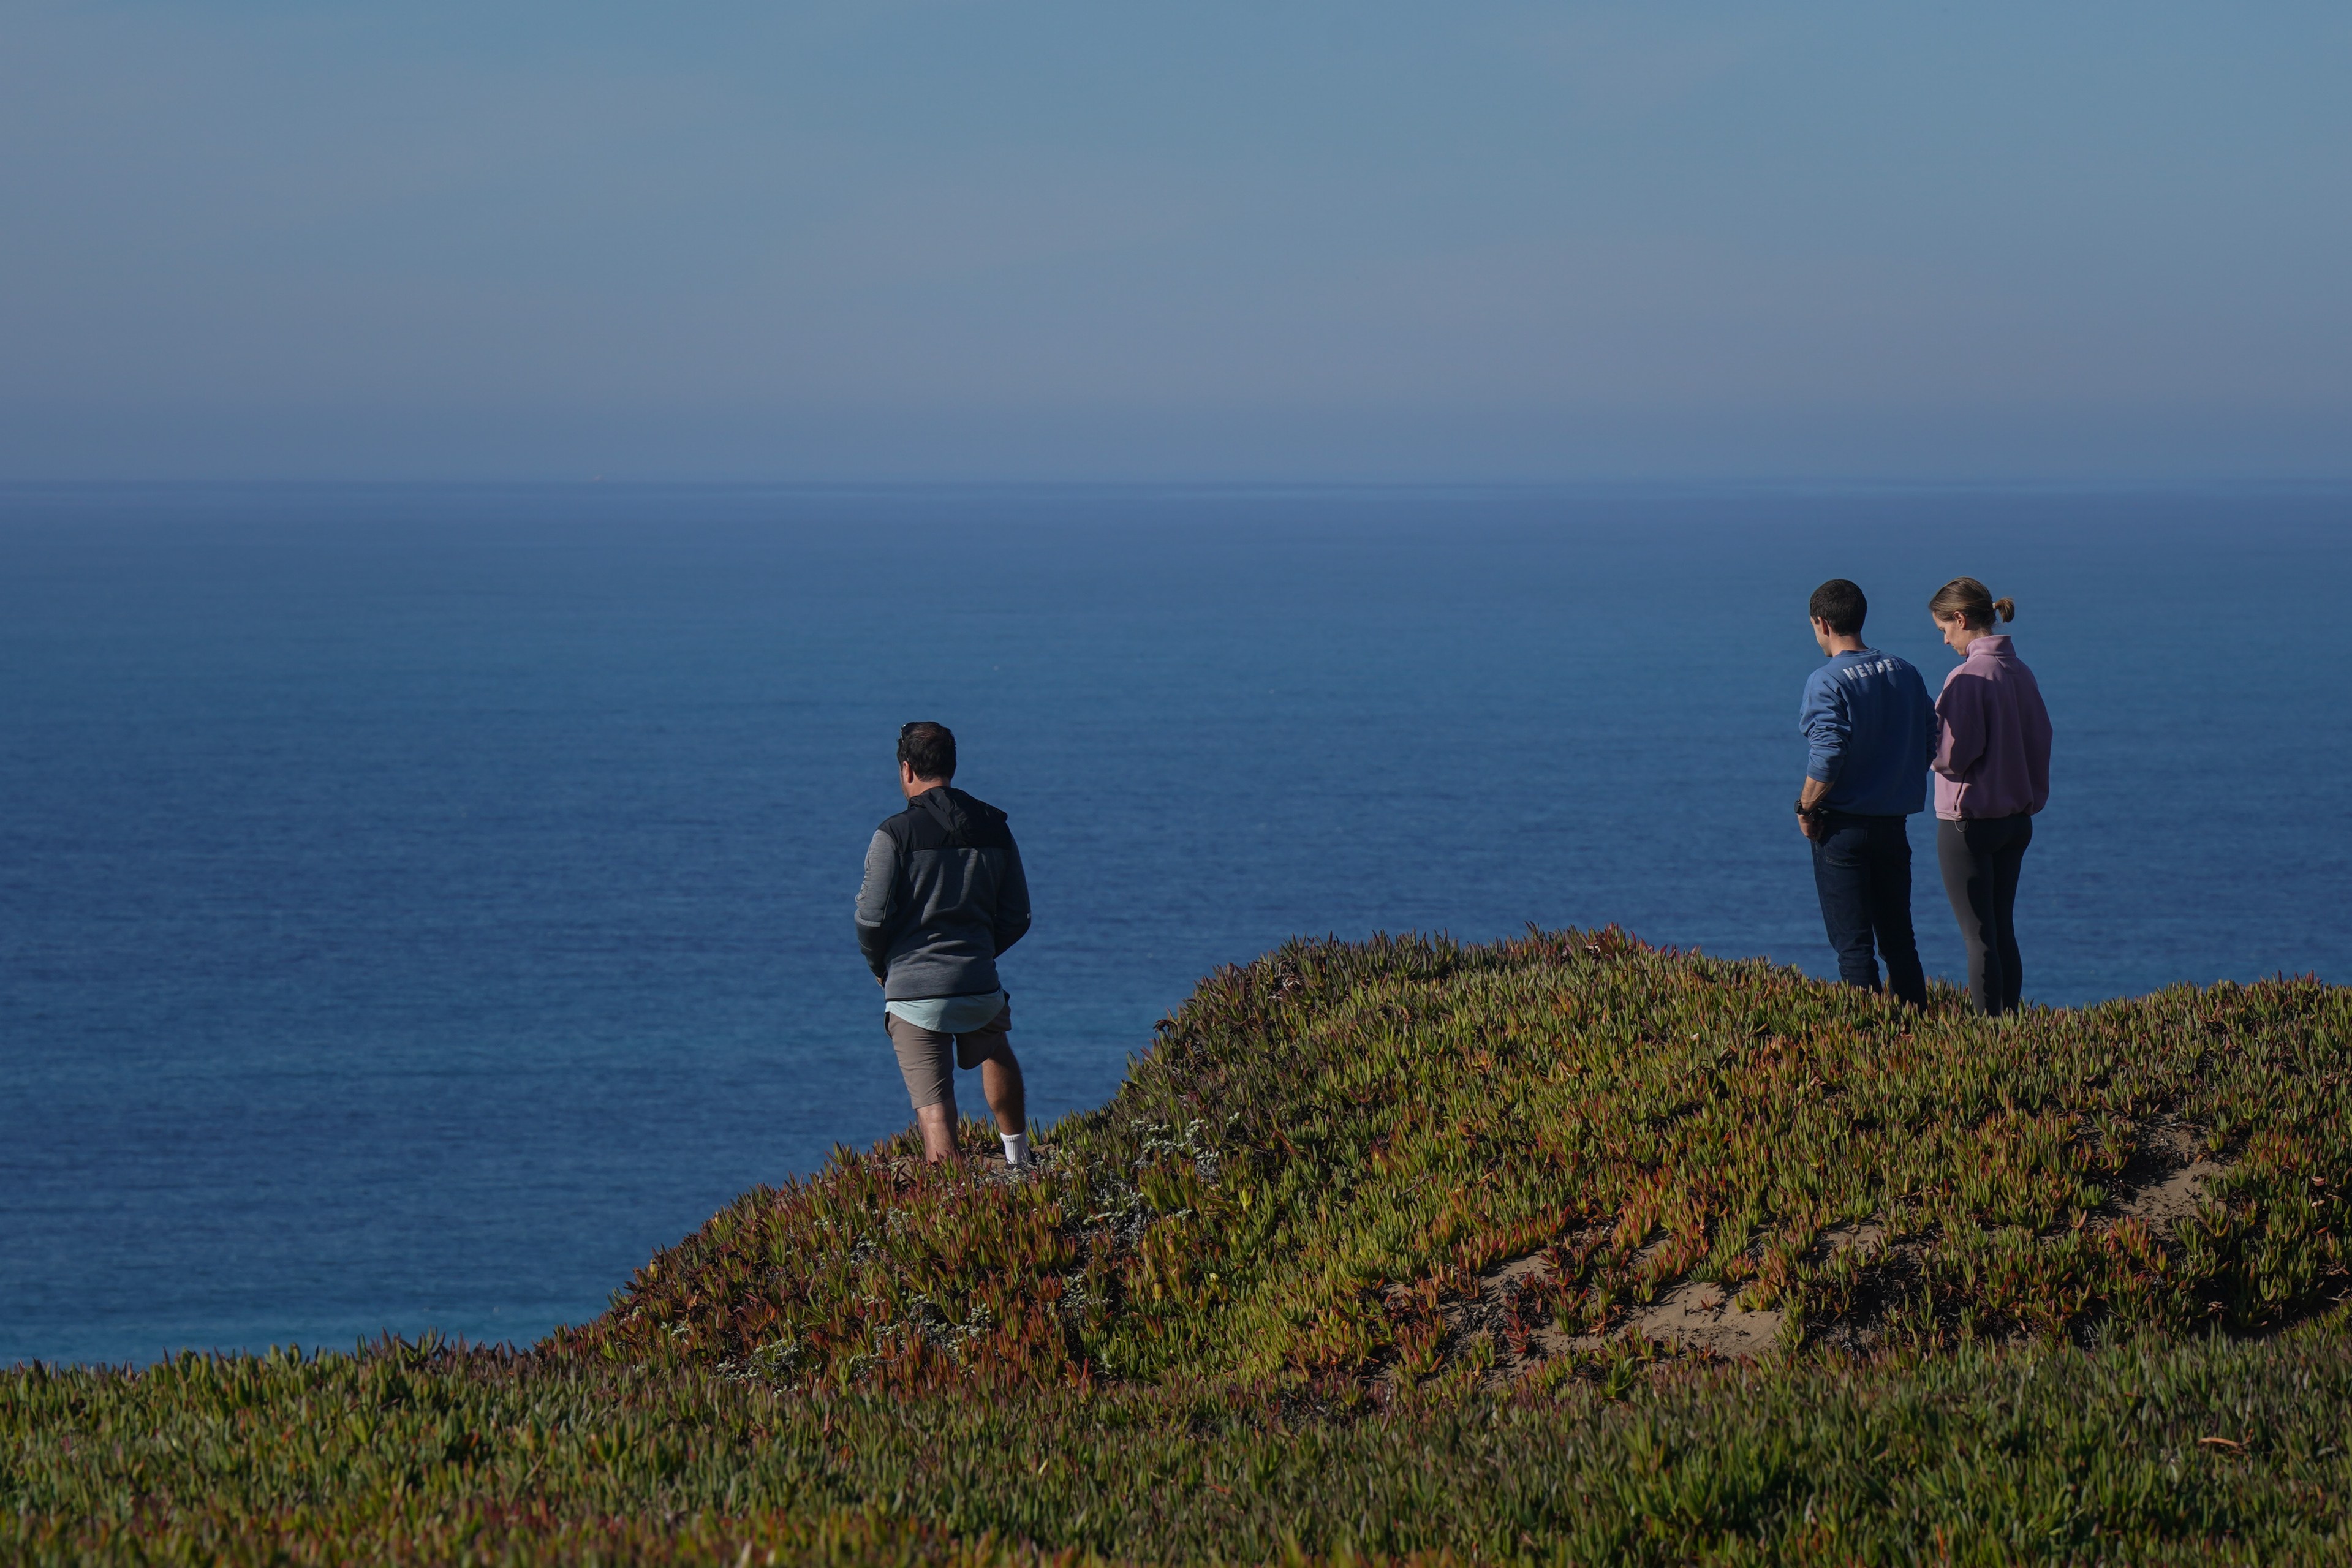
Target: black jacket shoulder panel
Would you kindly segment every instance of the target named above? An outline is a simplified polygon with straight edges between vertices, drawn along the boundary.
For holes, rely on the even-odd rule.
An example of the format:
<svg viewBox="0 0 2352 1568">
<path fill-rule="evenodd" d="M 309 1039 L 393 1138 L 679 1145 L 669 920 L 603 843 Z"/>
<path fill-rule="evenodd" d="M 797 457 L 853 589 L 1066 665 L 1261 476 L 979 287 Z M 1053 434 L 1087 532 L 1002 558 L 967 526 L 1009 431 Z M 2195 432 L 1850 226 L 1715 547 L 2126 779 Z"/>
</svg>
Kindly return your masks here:
<svg viewBox="0 0 2352 1568">
<path fill-rule="evenodd" d="M 931 817 L 909 808 L 882 821 L 879 831 L 892 838 L 902 854 L 912 850 L 940 848 L 944 842 L 944 836 Z"/>
<path fill-rule="evenodd" d="M 1004 848 L 1012 842 L 1006 813 L 952 787 L 943 787 L 917 797 L 904 810 L 880 825 L 904 852 L 923 850 Z"/>
</svg>

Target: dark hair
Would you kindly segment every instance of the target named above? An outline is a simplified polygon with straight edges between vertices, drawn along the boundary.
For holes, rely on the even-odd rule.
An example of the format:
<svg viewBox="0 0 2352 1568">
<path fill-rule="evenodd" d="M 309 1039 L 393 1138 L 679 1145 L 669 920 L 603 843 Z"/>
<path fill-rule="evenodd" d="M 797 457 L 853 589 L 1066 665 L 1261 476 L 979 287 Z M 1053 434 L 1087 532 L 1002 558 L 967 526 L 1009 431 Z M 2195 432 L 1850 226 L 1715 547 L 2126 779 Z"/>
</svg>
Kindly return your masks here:
<svg viewBox="0 0 2352 1568">
<path fill-rule="evenodd" d="M 1993 624 L 1996 617 L 2001 622 L 2012 621 L 2016 611 L 2013 600 L 2004 598 L 1995 601 L 1981 582 L 1970 577 L 1958 577 L 1947 583 L 1931 597 L 1929 607 L 1932 615 L 1940 618 L 1958 615 L 1968 627 L 1986 627 Z"/>
<path fill-rule="evenodd" d="M 910 767 L 918 779 L 952 779 L 957 765 L 956 742 L 950 730 L 936 722 L 918 721 L 902 726 L 897 747 L 898 760 Z"/>
<path fill-rule="evenodd" d="M 1848 580 L 1835 579 L 1824 582 L 1813 591 L 1810 602 L 1810 615 L 1826 623 L 1833 633 L 1845 636 L 1857 635 L 1862 631 L 1867 613 L 1867 600 L 1859 586 Z"/>
</svg>

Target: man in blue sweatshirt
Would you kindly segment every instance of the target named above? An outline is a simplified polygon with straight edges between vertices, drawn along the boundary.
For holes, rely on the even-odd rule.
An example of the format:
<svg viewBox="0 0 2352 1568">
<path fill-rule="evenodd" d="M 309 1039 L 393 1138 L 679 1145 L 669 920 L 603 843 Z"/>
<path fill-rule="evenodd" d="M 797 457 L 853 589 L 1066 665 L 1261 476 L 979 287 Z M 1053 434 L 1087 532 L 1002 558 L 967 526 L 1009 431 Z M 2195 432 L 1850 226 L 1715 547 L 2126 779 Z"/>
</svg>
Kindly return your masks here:
<svg viewBox="0 0 2352 1568">
<path fill-rule="evenodd" d="M 1927 769 L 1937 741 L 1934 706 L 1918 672 L 1905 660 L 1867 648 L 1860 638 L 1868 605 L 1858 585 L 1843 579 L 1824 582 L 1811 596 L 1810 612 L 1816 642 L 1828 660 L 1806 683 L 1800 724 L 1810 748 L 1807 776 L 1796 806 L 1801 830 L 1811 842 L 1816 883 L 1827 931 L 1844 984 L 1879 989 L 1878 956 L 1885 961 L 1887 989 L 1915 1007 L 1925 1006 L 1926 987 L 1910 915 L 1911 854 L 1905 819 L 1926 807 Z"/>
</svg>

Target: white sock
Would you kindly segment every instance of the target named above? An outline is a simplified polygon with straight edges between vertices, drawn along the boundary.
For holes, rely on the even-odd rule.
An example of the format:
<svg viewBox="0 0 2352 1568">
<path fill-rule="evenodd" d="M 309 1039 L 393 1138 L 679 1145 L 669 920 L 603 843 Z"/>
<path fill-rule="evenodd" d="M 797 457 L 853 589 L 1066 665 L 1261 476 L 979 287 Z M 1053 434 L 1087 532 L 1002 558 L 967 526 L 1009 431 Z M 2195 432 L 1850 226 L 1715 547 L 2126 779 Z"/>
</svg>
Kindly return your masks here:
<svg viewBox="0 0 2352 1568">
<path fill-rule="evenodd" d="M 1018 1168 L 1026 1166 L 1032 1162 L 1025 1131 L 1019 1134 L 1001 1134 L 1001 1138 L 1005 1153 L 1005 1160 L 1008 1167 Z"/>
</svg>

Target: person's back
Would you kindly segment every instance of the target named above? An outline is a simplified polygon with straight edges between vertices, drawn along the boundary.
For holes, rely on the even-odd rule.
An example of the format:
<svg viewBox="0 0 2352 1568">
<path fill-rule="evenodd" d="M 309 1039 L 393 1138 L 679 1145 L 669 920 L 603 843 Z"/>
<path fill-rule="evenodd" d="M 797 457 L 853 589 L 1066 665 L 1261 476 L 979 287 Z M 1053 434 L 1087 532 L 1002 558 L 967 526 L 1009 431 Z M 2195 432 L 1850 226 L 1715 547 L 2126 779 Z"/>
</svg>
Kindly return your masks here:
<svg viewBox="0 0 2352 1568">
<path fill-rule="evenodd" d="M 1850 815 L 1902 817 L 1921 812 L 1927 803 L 1927 760 L 1936 743 L 1936 714 L 1920 673 L 1905 659 L 1875 650 L 1861 648 L 1835 653 L 1807 679 L 1801 719 L 1809 745 L 1809 777 L 1829 776 L 1830 787 L 1822 802 L 1827 810 Z"/>
<path fill-rule="evenodd" d="M 1807 679 L 1800 724 L 1809 748 L 1806 778 L 1797 805 L 1801 830 L 1811 843 L 1817 894 L 1843 982 L 1875 991 L 1880 984 L 1879 957 L 1885 958 L 1886 988 L 1913 1006 L 1925 1006 L 1927 986 L 1909 915 L 1911 855 L 1905 819 L 1926 807 L 1927 766 L 1937 739 L 1934 709 L 1918 672 L 1905 660 L 1869 648 L 1859 640 L 1868 604 L 1858 586 L 1835 579 L 1815 591 L 1810 608 L 1814 635 L 1828 661 Z"/>
<path fill-rule="evenodd" d="M 930 1160 L 953 1159 L 956 1154 L 954 1069 L 980 1069 L 984 1094 L 998 1121 L 1009 1168 L 1026 1166 L 1025 1084 L 1008 1040 L 1012 1011 L 995 961 L 1030 929 L 1031 911 L 1024 870 L 1004 812 L 950 785 L 956 768 L 955 737 L 942 726 L 925 722 L 903 726 L 898 748 L 900 785 L 908 807 L 881 824 L 869 843 L 855 920 L 861 952 L 885 992 L 885 1021 Z"/>
<path fill-rule="evenodd" d="M 884 976 L 886 1000 L 909 1000 L 990 994 L 1001 988 L 994 959 L 1025 935 L 1031 917 L 1025 875 L 1004 812 L 944 783 L 915 797 L 903 811 L 881 823 L 868 850 L 868 872 L 856 915 L 861 948 L 876 972 Z"/>
</svg>

